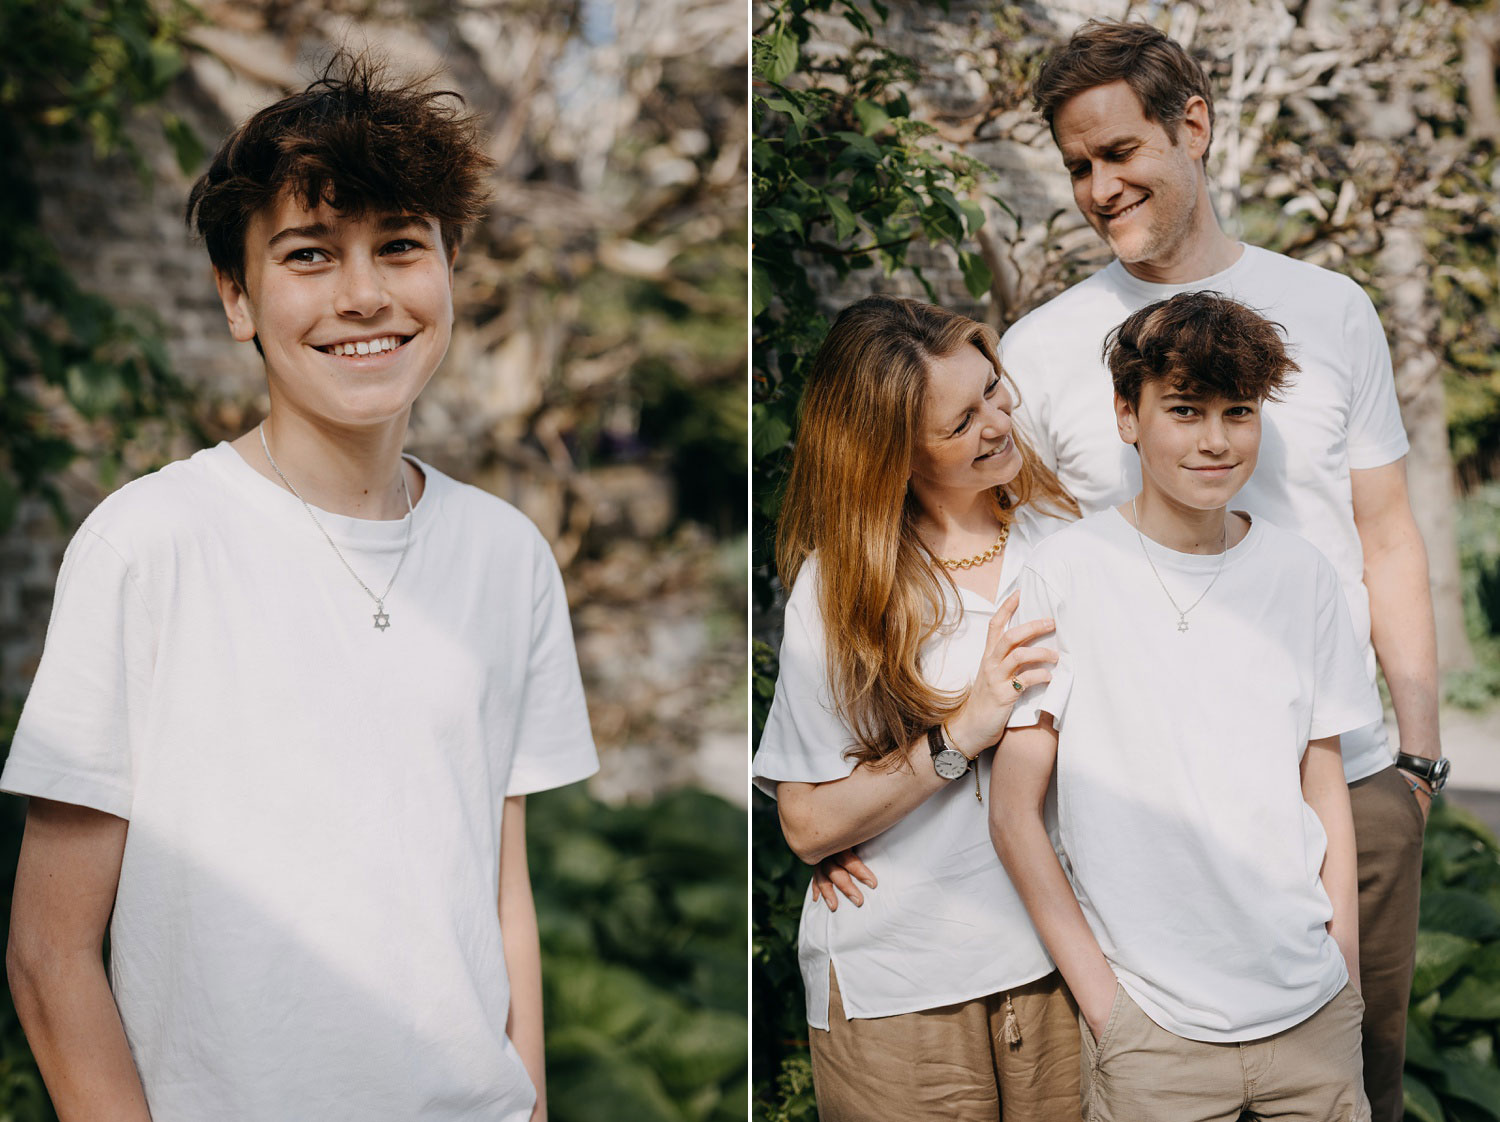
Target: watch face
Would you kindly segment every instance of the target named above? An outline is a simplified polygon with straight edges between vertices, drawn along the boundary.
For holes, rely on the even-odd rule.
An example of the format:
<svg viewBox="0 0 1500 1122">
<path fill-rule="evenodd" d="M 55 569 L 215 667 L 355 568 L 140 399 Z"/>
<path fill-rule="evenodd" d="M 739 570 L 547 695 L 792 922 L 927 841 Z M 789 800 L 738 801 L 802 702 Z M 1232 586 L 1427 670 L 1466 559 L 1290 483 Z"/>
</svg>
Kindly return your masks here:
<svg viewBox="0 0 1500 1122">
<path fill-rule="evenodd" d="M 948 780 L 958 779 L 966 773 L 969 767 L 969 760 L 960 753 L 952 749 L 946 749 L 933 755 L 934 768 L 939 777 Z"/>
<path fill-rule="evenodd" d="M 1429 775 L 1429 782 L 1434 790 L 1441 790 L 1448 778 L 1452 763 L 1444 756 L 1434 762 Z"/>
</svg>

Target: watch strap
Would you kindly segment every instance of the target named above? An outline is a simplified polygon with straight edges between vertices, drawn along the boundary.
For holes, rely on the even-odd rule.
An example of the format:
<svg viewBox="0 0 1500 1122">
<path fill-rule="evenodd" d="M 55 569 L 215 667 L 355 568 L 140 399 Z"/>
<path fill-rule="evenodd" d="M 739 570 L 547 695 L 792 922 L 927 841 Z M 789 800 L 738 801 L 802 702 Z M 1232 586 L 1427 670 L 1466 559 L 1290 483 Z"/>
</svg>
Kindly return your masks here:
<svg viewBox="0 0 1500 1122">
<path fill-rule="evenodd" d="M 1396 766 L 1429 783 L 1434 789 L 1438 789 L 1446 779 L 1450 765 L 1445 756 L 1435 759 L 1418 756 L 1402 752 L 1397 754 Z"/>
</svg>

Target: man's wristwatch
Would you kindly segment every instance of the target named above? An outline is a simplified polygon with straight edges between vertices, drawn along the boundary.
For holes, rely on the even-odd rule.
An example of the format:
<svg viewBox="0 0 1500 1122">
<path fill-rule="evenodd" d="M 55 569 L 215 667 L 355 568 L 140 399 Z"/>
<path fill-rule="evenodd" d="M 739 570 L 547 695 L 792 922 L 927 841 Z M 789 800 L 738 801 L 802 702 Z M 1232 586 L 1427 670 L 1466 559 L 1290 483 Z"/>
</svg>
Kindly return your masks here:
<svg viewBox="0 0 1500 1122">
<path fill-rule="evenodd" d="M 1441 790 L 1449 779 L 1452 764 L 1445 756 L 1434 759 L 1403 753 L 1399 753 L 1396 759 L 1396 766 L 1425 781 L 1434 792 Z"/>
<path fill-rule="evenodd" d="M 952 745 L 940 724 L 929 729 L 927 736 L 934 768 L 936 773 L 940 778 L 951 781 L 959 778 L 966 774 L 973 761 Z"/>
</svg>

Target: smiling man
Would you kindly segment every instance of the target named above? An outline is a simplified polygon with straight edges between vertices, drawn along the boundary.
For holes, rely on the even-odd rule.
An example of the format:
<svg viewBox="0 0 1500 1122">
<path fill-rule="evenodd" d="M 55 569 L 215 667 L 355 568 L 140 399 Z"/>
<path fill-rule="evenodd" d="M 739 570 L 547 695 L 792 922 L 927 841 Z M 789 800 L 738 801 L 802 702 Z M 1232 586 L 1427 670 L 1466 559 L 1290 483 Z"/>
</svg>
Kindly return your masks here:
<svg viewBox="0 0 1500 1122">
<path fill-rule="evenodd" d="M 1233 296 L 1284 327 L 1300 374 L 1282 400 L 1266 403 L 1258 467 L 1240 495 L 1246 510 L 1315 544 L 1334 565 L 1364 657 L 1368 692 L 1375 697 L 1377 655 L 1394 705 L 1402 752 L 1398 757 L 1379 720 L 1342 734 L 1342 751 L 1358 839 L 1365 1079 L 1376 1122 L 1400 1122 L 1406 1008 L 1413 966 L 1423 826 L 1432 792 L 1446 778 L 1447 762 L 1439 759 L 1436 650 L 1425 550 L 1411 514 L 1403 463 L 1408 447 L 1397 404 L 1388 347 L 1374 307 L 1359 286 L 1344 276 L 1228 238 L 1212 212 L 1205 167 L 1213 133 L 1212 95 L 1204 70 L 1177 44 L 1147 25 L 1089 22 L 1044 63 L 1033 93 L 1070 174 L 1078 210 L 1117 256 L 1110 265 L 1017 322 L 1002 340 L 1002 360 L 1023 391 L 1018 417 L 1042 456 L 1088 513 L 1114 507 L 1139 490 L 1141 460 L 1119 439 L 1101 343 L 1132 312 L 1186 290 L 1214 290 Z"/>
<path fill-rule="evenodd" d="M 525 1121 L 545 1118 L 539 952 L 525 848 L 524 795 L 586 777 L 596 766 L 560 575 L 546 542 L 517 510 L 402 453 L 411 407 L 447 352 L 453 320 L 453 264 L 464 229 L 481 214 L 490 163 L 452 95 L 388 79 L 366 59 L 339 58 L 320 81 L 255 115 L 227 139 L 190 195 L 189 216 L 205 240 L 232 335 L 263 355 L 271 410 L 258 428 L 126 486 L 91 513 L 66 552 L 45 649 L 0 785 L 31 798 L 14 898 L 7 966 L 17 1007 L 61 1119 L 147 1122 L 428 1119 Z"/>
</svg>

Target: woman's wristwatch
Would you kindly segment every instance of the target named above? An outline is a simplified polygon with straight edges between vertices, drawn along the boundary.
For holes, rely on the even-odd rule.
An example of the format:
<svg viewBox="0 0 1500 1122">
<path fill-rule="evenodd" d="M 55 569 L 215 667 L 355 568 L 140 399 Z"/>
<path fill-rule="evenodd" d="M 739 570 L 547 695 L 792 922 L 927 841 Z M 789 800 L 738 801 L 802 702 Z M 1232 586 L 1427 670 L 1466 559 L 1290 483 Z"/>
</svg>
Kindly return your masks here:
<svg viewBox="0 0 1500 1122">
<path fill-rule="evenodd" d="M 927 736 L 934 769 L 939 778 L 951 781 L 960 778 L 968 772 L 973 760 L 953 746 L 941 724 L 929 729 Z"/>
<path fill-rule="evenodd" d="M 1449 779 L 1452 765 L 1446 756 L 1433 759 L 1399 752 L 1395 762 L 1397 767 L 1426 782 L 1433 792 L 1440 791 Z"/>
</svg>

